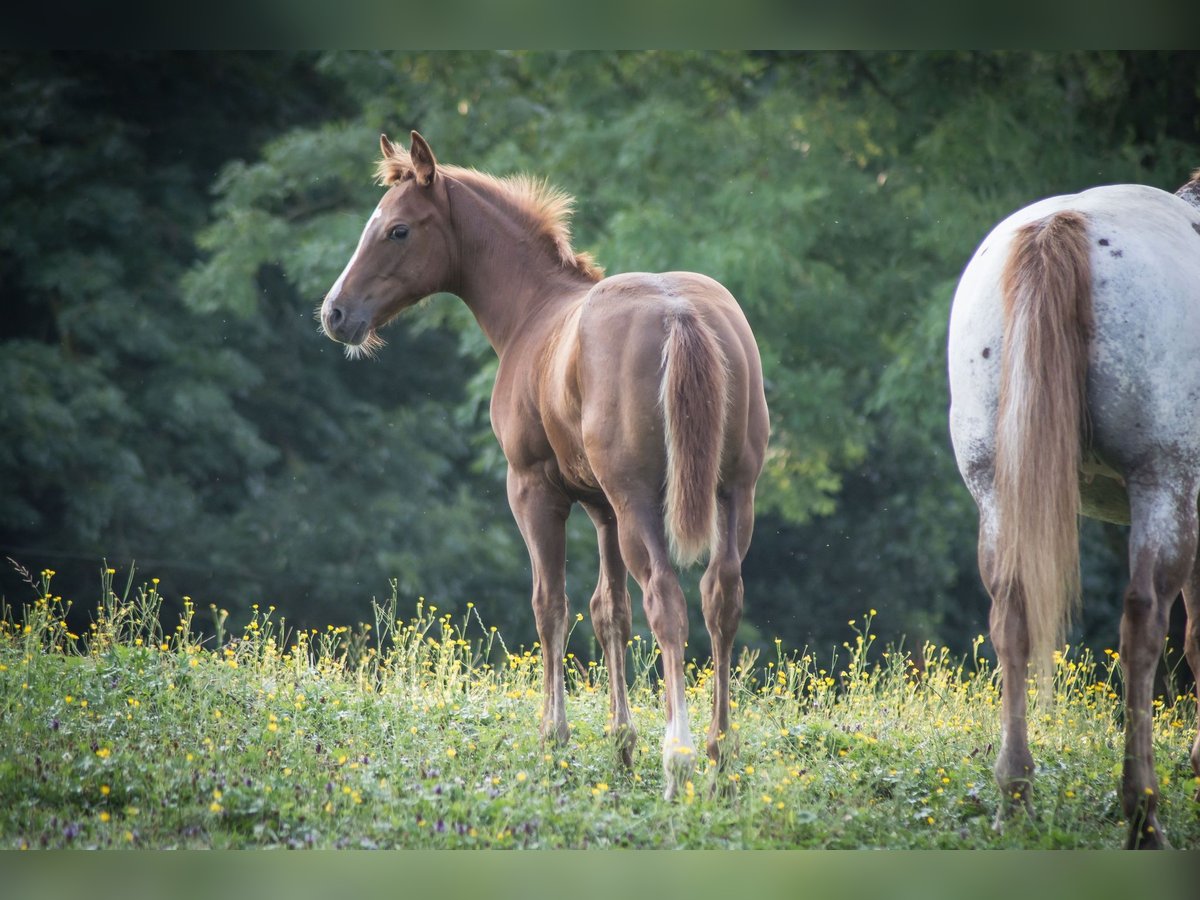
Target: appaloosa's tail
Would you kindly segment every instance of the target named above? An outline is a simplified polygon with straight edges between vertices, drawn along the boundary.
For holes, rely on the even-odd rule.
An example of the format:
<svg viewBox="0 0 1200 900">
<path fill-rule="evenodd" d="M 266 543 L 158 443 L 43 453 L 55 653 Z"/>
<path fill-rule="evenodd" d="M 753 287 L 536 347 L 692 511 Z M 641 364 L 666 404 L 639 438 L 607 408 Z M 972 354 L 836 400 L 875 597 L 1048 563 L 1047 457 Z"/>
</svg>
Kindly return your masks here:
<svg viewBox="0 0 1200 900">
<path fill-rule="evenodd" d="M 662 354 L 663 370 L 659 396 L 664 415 L 667 458 L 665 524 L 672 555 L 680 565 L 690 565 L 714 545 L 718 534 L 716 498 L 725 427 L 728 373 L 718 337 L 692 307 L 683 305 L 669 315 Z"/>
<path fill-rule="evenodd" d="M 1016 232 L 1002 276 L 1004 339 L 996 439 L 995 489 L 998 512 L 995 601 L 1001 622 L 1013 604 L 1023 604 L 1029 642 L 1030 661 L 1036 672 L 1049 673 L 1054 649 L 1062 644 L 1072 609 L 1078 604 L 1080 593 L 1078 516 L 1080 511 L 1078 476 L 1087 421 L 1086 388 L 1089 343 L 1093 326 L 1090 256 L 1086 217 L 1067 210 L 1023 226 Z"/>
</svg>

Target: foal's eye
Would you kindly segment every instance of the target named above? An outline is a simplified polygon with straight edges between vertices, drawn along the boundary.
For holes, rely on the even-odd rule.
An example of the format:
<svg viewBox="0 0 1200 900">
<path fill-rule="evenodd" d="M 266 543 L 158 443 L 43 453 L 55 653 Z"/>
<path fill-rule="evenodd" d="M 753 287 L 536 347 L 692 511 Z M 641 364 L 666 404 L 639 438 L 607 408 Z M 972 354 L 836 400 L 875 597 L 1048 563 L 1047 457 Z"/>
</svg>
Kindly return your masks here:
<svg viewBox="0 0 1200 900">
<path fill-rule="evenodd" d="M 407 237 L 410 228 L 404 224 L 399 224 L 392 227 L 388 234 L 389 239 L 394 240 L 402 240 Z"/>
</svg>

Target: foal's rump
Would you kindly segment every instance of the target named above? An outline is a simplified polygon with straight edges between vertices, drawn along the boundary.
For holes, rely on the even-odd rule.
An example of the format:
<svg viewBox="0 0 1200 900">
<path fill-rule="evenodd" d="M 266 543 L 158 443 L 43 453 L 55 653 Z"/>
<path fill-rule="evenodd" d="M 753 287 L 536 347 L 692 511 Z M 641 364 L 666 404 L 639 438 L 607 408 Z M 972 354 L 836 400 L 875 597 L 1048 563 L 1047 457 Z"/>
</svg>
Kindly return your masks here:
<svg viewBox="0 0 1200 900">
<path fill-rule="evenodd" d="M 671 552 L 680 563 L 691 563 L 710 549 L 717 537 L 717 494 L 719 486 L 748 468 L 756 478 L 762 459 L 745 461 L 751 402 L 763 393 L 757 351 L 743 314 L 726 288 L 706 276 L 684 272 L 655 274 L 632 273 L 604 279 L 591 290 L 584 301 L 578 324 L 580 355 L 579 380 L 584 444 L 592 466 L 608 493 L 634 485 L 661 494 Z"/>
</svg>

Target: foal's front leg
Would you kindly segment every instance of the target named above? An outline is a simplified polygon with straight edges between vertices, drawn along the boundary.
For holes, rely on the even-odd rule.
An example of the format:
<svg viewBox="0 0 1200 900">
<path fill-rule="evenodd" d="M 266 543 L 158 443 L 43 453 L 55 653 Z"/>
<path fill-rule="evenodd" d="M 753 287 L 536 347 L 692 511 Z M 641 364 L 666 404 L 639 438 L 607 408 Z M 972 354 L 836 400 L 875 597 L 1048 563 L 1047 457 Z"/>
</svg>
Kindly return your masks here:
<svg viewBox="0 0 1200 900">
<path fill-rule="evenodd" d="M 621 556 L 616 518 L 612 509 L 606 504 L 583 503 L 584 507 L 596 527 L 600 556 L 600 576 L 590 604 L 593 627 L 602 648 L 609 679 L 611 734 L 619 760 L 627 767 L 632 767 L 636 736 L 628 702 L 625 667 L 627 648 L 631 632 L 631 608 L 627 585 L 628 570 Z"/>
<path fill-rule="evenodd" d="M 569 737 L 565 706 L 565 684 L 563 662 L 567 632 L 568 608 L 565 590 L 565 526 L 571 503 L 561 491 L 547 482 L 541 470 L 518 470 L 510 467 L 507 482 L 509 503 L 527 547 L 532 567 L 532 601 L 543 659 L 543 707 L 540 733 L 543 741 L 551 740 L 564 745 Z"/>
</svg>

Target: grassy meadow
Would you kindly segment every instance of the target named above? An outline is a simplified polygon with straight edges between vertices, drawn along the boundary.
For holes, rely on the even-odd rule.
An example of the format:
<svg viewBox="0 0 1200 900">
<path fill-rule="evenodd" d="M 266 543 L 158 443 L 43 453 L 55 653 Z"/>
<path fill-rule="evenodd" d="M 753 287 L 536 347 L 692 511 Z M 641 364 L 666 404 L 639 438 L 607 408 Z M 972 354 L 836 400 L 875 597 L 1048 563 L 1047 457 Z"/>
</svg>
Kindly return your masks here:
<svg viewBox="0 0 1200 900">
<path fill-rule="evenodd" d="M 158 585 L 114 585 L 108 569 L 86 633 L 69 632 L 66 601 L 54 594 L 50 570 L 33 579 L 39 599 L 23 609 L 5 609 L 0 639 L 0 840 L 2 848 L 825 848 L 1118 848 L 1125 837 L 1117 790 L 1121 764 L 1120 669 L 1113 651 L 1070 648 L 1057 659 L 1053 696 L 1030 712 L 1033 749 L 1039 764 L 1036 819 L 1020 816 L 1000 835 L 990 827 L 998 798 L 990 770 L 999 734 L 998 681 L 980 646 L 966 659 L 927 644 L 914 656 L 873 646 L 872 612 L 846 624 L 846 642 L 814 653 L 777 647 L 770 657 L 743 654 L 734 679 L 736 759 L 720 775 L 702 759 L 683 796 L 664 802 L 659 748 L 663 716 L 654 645 L 640 637 L 631 642 L 631 701 L 640 740 L 632 772 L 619 767 L 608 735 L 606 678 L 602 661 L 567 657 L 571 742 L 562 748 L 538 744 L 541 668 L 538 646 L 517 647 L 470 604 L 453 615 L 423 601 L 398 611 L 396 595 L 372 607 L 371 623 L 295 632 L 275 607 L 259 608 L 235 630 L 221 610 L 196 610 L 189 600 L 179 623 L 161 625 Z M 1193 697 L 1175 693 L 1157 700 L 1154 729 L 1163 823 L 1175 847 L 1200 848 L 1200 816 L 1188 754 L 1197 715 Z M 709 667 L 696 660 L 688 670 L 693 731 L 701 747 L 711 696 Z"/>
</svg>

